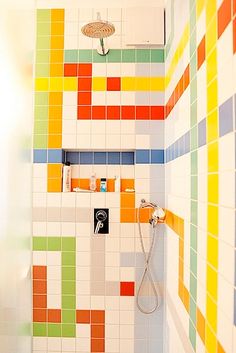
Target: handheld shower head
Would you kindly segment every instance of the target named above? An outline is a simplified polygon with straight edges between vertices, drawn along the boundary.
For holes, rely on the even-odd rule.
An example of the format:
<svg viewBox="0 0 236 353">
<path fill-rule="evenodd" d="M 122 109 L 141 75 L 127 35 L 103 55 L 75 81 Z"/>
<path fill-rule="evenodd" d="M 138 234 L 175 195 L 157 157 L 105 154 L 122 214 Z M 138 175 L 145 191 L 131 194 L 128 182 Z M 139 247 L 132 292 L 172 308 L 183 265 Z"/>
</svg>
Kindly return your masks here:
<svg viewBox="0 0 236 353">
<path fill-rule="evenodd" d="M 149 222 L 151 225 L 155 226 L 159 223 L 161 223 L 164 221 L 165 217 L 165 211 L 160 207 L 154 203 L 150 202 L 146 202 L 146 200 L 144 199 L 141 200 L 140 208 L 153 208 L 154 211 L 153 212 L 151 218 Z"/>
</svg>

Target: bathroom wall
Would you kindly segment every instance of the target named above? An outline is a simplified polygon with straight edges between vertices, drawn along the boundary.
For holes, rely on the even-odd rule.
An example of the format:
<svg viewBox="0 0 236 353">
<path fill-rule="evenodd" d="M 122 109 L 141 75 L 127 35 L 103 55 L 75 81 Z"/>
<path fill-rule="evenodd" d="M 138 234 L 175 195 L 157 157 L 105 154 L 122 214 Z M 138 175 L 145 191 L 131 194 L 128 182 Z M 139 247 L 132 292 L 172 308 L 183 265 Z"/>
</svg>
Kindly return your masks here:
<svg viewBox="0 0 236 353">
<path fill-rule="evenodd" d="M 35 95 L 33 209 L 33 350 L 38 353 L 55 352 L 159 353 L 163 351 L 163 300 L 160 310 L 149 317 L 137 311 L 135 302 L 136 282 L 140 280 L 143 264 L 136 219 L 137 209 L 142 198 L 164 205 L 164 50 L 152 48 L 126 48 L 123 30 L 124 8 L 93 9 L 58 7 L 53 1 L 53 9 L 48 3 L 42 8 L 39 1 L 37 16 L 37 34 L 35 76 Z M 99 56 L 96 51 L 98 41 L 83 36 L 80 32 L 82 25 L 96 18 L 97 11 L 101 11 L 101 17 L 114 23 L 117 32 L 108 41 L 111 50 L 106 57 Z M 104 193 L 61 193 L 62 163 L 66 160 L 72 162 L 72 187 L 88 188 L 90 175 L 95 172 L 98 179 L 98 189 L 101 177 L 108 178 L 108 191 Z M 110 231 L 108 235 L 94 235 L 93 224 L 93 208 L 108 207 L 110 212 Z M 152 261 L 154 274 L 162 294 L 163 280 L 163 229 L 160 225 L 157 237 L 158 241 Z M 149 210 L 140 213 L 147 248 L 150 240 Z M 149 309 L 154 300 L 150 287 L 145 283 L 142 293 L 142 300 Z M 114 192 L 114 176 L 121 177 L 121 192 Z M 128 188 L 135 188 L 135 193 L 124 192 Z"/>
<path fill-rule="evenodd" d="M 236 87 L 235 83 L 236 71 L 236 1 L 197 0 L 185 1 L 168 1 L 167 12 L 166 79 L 166 93 L 165 97 L 166 109 L 165 132 L 166 166 L 166 206 L 168 210 L 166 236 L 166 301 L 167 336 L 166 352 L 225 352 L 230 353 L 236 351 L 236 300 L 235 277 L 235 141 Z"/>
</svg>

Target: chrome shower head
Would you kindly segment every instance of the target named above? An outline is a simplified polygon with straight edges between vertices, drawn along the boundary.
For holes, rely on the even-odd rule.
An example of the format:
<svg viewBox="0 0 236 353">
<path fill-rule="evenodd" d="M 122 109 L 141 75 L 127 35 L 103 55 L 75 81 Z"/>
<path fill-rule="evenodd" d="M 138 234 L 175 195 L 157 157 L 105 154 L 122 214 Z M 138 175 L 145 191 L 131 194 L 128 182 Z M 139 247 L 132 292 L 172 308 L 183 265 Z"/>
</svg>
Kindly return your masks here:
<svg viewBox="0 0 236 353">
<path fill-rule="evenodd" d="M 165 212 L 162 208 L 155 204 L 151 202 L 146 202 L 146 200 L 144 199 L 141 200 L 140 208 L 153 208 L 153 212 L 149 221 L 149 222 L 152 226 L 156 226 L 159 223 L 164 221 L 165 217 Z"/>
</svg>

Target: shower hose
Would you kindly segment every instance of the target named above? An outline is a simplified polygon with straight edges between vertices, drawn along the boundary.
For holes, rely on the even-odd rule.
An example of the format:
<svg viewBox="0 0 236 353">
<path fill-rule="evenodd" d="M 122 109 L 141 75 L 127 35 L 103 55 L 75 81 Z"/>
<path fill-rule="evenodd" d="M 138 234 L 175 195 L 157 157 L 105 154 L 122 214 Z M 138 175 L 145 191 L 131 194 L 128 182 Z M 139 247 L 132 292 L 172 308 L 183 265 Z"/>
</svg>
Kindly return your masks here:
<svg viewBox="0 0 236 353">
<path fill-rule="evenodd" d="M 136 297 L 136 301 L 138 309 L 144 314 L 150 314 L 157 310 L 160 306 L 158 289 L 156 288 L 155 284 L 150 268 L 150 261 L 154 247 L 155 241 L 155 226 L 154 222 L 151 223 L 152 231 L 151 239 L 151 243 L 149 249 L 150 250 L 146 253 L 144 245 L 143 235 L 141 226 L 140 217 L 140 211 L 142 207 L 140 206 L 138 209 L 137 218 L 138 216 L 138 225 L 140 242 L 143 255 L 144 259 L 144 269 L 139 286 L 138 287 Z M 141 290 L 144 284 L 145 278 L 147 278 L 148 279 L 152 289 L 154 296 L 154 297 L 155 302 L 153 306 L 150 310 L 147 310 L 141 305 L 140 300 L 141 294 Z"/>
</svg>

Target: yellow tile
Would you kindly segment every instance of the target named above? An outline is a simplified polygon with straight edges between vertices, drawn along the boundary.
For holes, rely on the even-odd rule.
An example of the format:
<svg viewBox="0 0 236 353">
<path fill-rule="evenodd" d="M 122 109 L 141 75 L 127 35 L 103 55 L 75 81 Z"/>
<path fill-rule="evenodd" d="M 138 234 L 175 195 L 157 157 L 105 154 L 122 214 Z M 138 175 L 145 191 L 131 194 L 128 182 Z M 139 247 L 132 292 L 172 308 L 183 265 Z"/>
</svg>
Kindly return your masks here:
<svg viewBox="0 0 236 353">
<path fill-rule="evenodd" d="M 208 143 L 213 141 L 217 139 L 218 139 L 219 135 L 218 128 L 218 111 L 217 109 L 215 110 L 207 116 L 207 141 Z"/>
<path fill-rule="evenodd" d="M 215 333 L 216 333 L 217 327 L 217 306 L 216 304 L 209 295 L 207 295 L 206 310 L 206 320 L 209 325 L 213 331 Z"/>
<path fill-rule="evenodd" d="M 63 91 L 63 78 L 61 77 L 51 77 L 50 80 L 50 91 Z"/>
<path fill-rule="evenodd" d="M 135 81 L 135 77 L 122 77 L 121 80 L 121 90 L 126 91 L 135 91 L 136 89 Z"/>
<path fill-rule="evenodd" d="M 218 235 L 218 222 L 219 224 L 218 215 L 218 206 L 210 205 L 209 203 L 207 211 L 207 227 L 208 233 L 209 233 L 216 236 Z"/>
<path fill-rule="evenodd" d="M 135 82 L 136 80 L 136 87 L 135 87 L 137 91 L 146 91 L 150 90 L 150 78 L 146 77 L 136 77 Z"/>
<path fill-rule="evenodd" d="M 205 0 L 197 0 L 196 7 L 197 19 L 199 18 L 205 6 Z"/>
<path fill-rule="evenodd" d="M 52 22 L 51 25 L 51 34 L 52 36 L 57 35 L 64 35 L 64 22 Z"/>
<path fill-rule="evenodd" d="M 207 58 L 206 61 L 207 80 L 207 84 L 209 84 L 217 75 L 217 51 L 215 47 L 213 50 Z"/>
<path fill-rule="evenodd" d="M 50 134 L 52 135 L 48 135 L 48 148 L 61 148 L 62 146 L 62 135 L 60 134 Z"/>
<path fill-rule="evenodd" d="M 208 263 L 214 267 L 217 271 L 218 265 L 218 239 L 208 234 L 207 239 L 207 259 Z"/>
<path fill-rule="evenodd" d="M 49 95 L 49 105 L 60 105 L 58 106 L 62 105 L 63 99 L 63 93 L 61 92 L 50 92 Z"/>
<path fill-rule="evenodd" d="M 36 78 L 35 81 L 35 90 L 38 91 L 48 91 L 49 87 L 49 78 Z"/>
<path fill-rule="evenodd" d="M 217 13 L 217 0 L 206 0 L 206 25 L 208 26 L 210 23 L 212 19 Z"/>
<path fill-rule="evenodd" d="M 56 63 L 54 63 L 50 65 L 50 77 L 63 77 L 64 75 L 64 67 L 62 63 L 58 64 Z"/>
<path fill-rule="evenodd" d="M 153 91 L 164 91 L 165 87 L 165 81 L 164 77 L 151 77 L 150 80 L 150 90 Z"/>
<path fill-rule="evenodd" d="M 208 172 L 218 172 L 218 142 L 213 142 L 207 146 L 208 152 Z"/>
<path fill-rule="evenodd" d="M 51 49 L 63 49 L 64 47 L 64 36 L 52 36 L 51 39 L 51 41 L 50 45 Z"/>
<path fill-rule="evenodd" d="M 51 9 L 51 21 L 53 22 L 64 21 L 64 9 Z"/>
<path fill-rule="evenodd" d="M 61 186 L 61 178 L 49 178 L 47 182 L 47 191 L 50 192 L 61 192 L 62 187 Z"/>
<path fill-rule="evenodd" d="M 205 346 L 206 344 L 206 353 L 217 353 L 217 339 L 215 335 L 211 329 L 210 328 L 208 324 L 207 326 L 206 324 Z"/>
<path fill-rule="evenodd" d="M 213 299 L 213 300 L 217 301 L 217 293 L 218 279 L 217 272 L 209 265 L 207 265 L 207 270 L 206 285 L 207 291 Z"/>
<path fill-rule="evenodd" d="M 64 54 L 63 50 L 59 49 L 61 50 L 54 49 L 50 51 L 50 63 L 63 63 L 64 58 Z"/>
<path fill-rule="evenodd" d="M 62 164 L 48 164 L 47 166 L 48 174 L 48 178 L 61 178 L 62 174 Z"/>
<path fill-rule="evenodd" d="M 106 81 L 107 83 L 106 77 L 93 77 L 92 80 L 92 90 L 97 91 L 105 91 L 106 89 Z"/>
<path fill-rule="evenodd" d="M 48 133 L 51 134 L 61 134 L 62 132 L 62 124 L 61 120 L 49 120 L 48 125 Z"/>
<path fill-rule="evenodd" d="M 218 86 L 217 79 L 215 79 L 208 85 L 207 90 L 207 113 L 209 113 L 213 111 L 213 110 L 217 108 L 218 104 Z"/>
<path fill-rule="evenodd" d="M 207 57 L 211 50 L 216 46 L 217 40 L 217 17 L 215 16 L 210 23 L 207 29 L 205 38 L 206 40 L 206 57 Z"/>
<path fill-rule="evenodd" d="M 211 203 L 217 204 L 219 201 L 219 194 L 218 189 L 219 187 L 218 174 L 208 174 L 208 202 Z"/>
<path fill-rule="evenodd" d="M 64 80 L 64 91 L 77 91 L 78 87 L 78 79 L 75 77 L 65 77 Z"/>
</svg>

